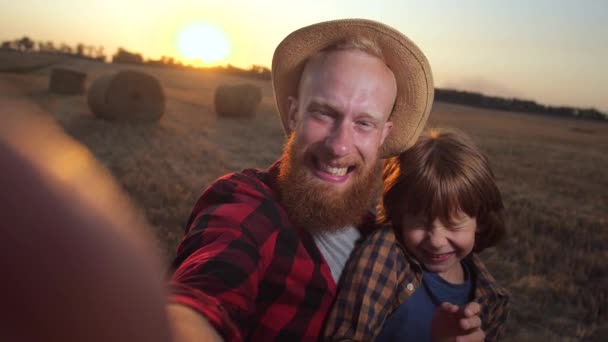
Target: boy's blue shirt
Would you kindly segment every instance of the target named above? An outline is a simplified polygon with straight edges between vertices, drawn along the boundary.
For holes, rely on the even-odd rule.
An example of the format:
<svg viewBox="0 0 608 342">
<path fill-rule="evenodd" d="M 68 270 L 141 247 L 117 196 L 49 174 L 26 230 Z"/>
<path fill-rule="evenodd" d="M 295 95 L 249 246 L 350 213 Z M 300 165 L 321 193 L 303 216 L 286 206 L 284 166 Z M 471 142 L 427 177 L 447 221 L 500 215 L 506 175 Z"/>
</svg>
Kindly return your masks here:
<svg viewBox="0 0 608 342">
<path fill-rule="evenodd" d="M 465 281 L 461 284 L 451 284 L 441 278 L 438 274 L 423 270 L 422 284 L 394 313 L 387 318 L 376 341 L 380 342 L 399 341 L 431 341 L 431 324 L 435 308 L 443 302 L 448 302 L 458 305 L 463 305 L 469 303 L 472 299 L 472 285 L 469 268 L 466 261 L 462 263 L 465 273 Z"/>
</svg>

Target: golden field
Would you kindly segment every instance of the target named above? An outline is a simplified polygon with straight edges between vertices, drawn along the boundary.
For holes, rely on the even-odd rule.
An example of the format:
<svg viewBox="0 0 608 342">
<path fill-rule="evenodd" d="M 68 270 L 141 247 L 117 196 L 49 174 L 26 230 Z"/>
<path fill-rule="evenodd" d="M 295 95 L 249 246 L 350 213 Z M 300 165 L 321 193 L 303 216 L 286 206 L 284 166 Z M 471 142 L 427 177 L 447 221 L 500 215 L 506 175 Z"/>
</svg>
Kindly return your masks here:
<svg viewBox="0 0 608 342">
<path fill-rule="evenodd" d="M 608 124 L 517 113 L 493 111 L 436 102 L 433 108 L 429 125 L 457 127 L 470 134 L 489 156 L 505 200 L 509 225 L 508 237 L 500 246 L 482 254 L 494 276 L 512 291 L 513 307 L 508 329 L 509 341 L 602 340 L 608 331 Z M 0 74 L 0 84 L 9 84 L 38 106 L 68 134 L 85 146 L 115 178 L 135 204 L 142 210 L 168 262 L 182 235 L 183 226 L 198 195 L 219 175 L 249 167 L 266 167 L 279 156 L 285 138 L 274 107 L 271 85 L 268 81 L 252 80 L 201 71 L 164 69 L 138 66 L 112 65 L 82 60 L 62 58 L 51 62 L 87 73 L 89 83 L 101 74 L 124 69 L 142 70 L 157 77 L 164 86 L 168 108 L 159 123 L 143 125 L 119 124 L 98 120 L 90 113 L 84 96 L 60 96 L 47 93 L 48 79 L 52 67 L 33 68 L 28 72 Z M 254 119 L 216 118 L 213 107 L 213 93 L 218 84 L 252 82 L 262 88 L 263 99 Z M 23 56 L 0 55 L 0 70 L 11 70 L 9 63 L 23 63 Z M 0 113 L 2 109 L 2 97 L 0 93 Z"/>
</svg>

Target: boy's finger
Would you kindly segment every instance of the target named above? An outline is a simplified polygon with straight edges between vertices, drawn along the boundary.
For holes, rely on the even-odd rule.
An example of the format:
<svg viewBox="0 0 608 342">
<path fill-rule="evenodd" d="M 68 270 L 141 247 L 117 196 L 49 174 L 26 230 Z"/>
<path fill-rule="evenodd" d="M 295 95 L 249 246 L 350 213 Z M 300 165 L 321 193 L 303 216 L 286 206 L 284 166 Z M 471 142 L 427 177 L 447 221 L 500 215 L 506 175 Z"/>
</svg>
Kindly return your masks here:
<svg viewBox="0 0 608 342">
<path fill-rule="evenodd" d="M 481 310 L 481 306 L 477 303 L 475 302 L 471 302 L 462 307 L 463 316 L 466 317 L 472 317 L 480 314 Z"/>
<path fill-rule="evenodd" d="M 472 316 L 474 317 L 463 318 L 459 320 L 460 327 L 464 330 L 467 331 L 473 329 L 477 329 L 481 328 L 482 323 L 480 317 L 478 316 Z"/>
<path fill-rule="evenodd" d="M 481 330 L 480 329 L 472 332 L 467 335 L 463 336 L 459 336 L 455 338 L 455 342 L 483 342 L 485 339 L 485 333 Z"/>
<path fill-rule="evenodd" d="M 443 302 L 441 305 L 442 310 L 443 310 L 450 313 L 457 313 L 459 309 L 459 306 L 452 304 L 448 302 Z"/>
</svg>

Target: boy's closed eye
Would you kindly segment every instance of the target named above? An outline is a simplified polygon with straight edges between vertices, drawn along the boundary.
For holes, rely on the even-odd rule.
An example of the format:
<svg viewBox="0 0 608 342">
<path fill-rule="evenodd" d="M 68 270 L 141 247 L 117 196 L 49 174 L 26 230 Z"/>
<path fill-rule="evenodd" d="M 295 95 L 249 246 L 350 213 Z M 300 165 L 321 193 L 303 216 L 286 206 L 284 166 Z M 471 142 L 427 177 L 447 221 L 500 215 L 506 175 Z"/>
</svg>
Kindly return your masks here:
<svg viewBox="0 0 608 342">
<path fill-rule="evenodd" d="M 421 216 L 415 216 L 404 215 L 402 222 L 402 228 L 409 230 L 432 230 L 438 228 L 444 228 L 451 231 L 458 231 L 465 230 L 475 226 L 471 223 L 476 219 L 465 214 L 459 214 L 453 216 L 449 221 L 444 223 L 441 219 L 435 219 L 431 221 Z"/>
</svg>

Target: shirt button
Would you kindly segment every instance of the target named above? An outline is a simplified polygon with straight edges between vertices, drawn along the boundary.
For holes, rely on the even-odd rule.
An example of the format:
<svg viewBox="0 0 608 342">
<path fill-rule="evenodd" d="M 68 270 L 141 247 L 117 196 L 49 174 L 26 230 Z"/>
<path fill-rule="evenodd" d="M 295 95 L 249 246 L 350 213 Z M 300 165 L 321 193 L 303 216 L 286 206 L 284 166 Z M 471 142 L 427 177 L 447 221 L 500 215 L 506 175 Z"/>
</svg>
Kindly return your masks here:
<svg viewBox="0 0 608 342">
<path fill-rule="evenodd" d="M 414 289 L 414 285 L 412 283 L 408 283 L 406 287 L 409 291 L 413 291 Z"/>
</svg>

